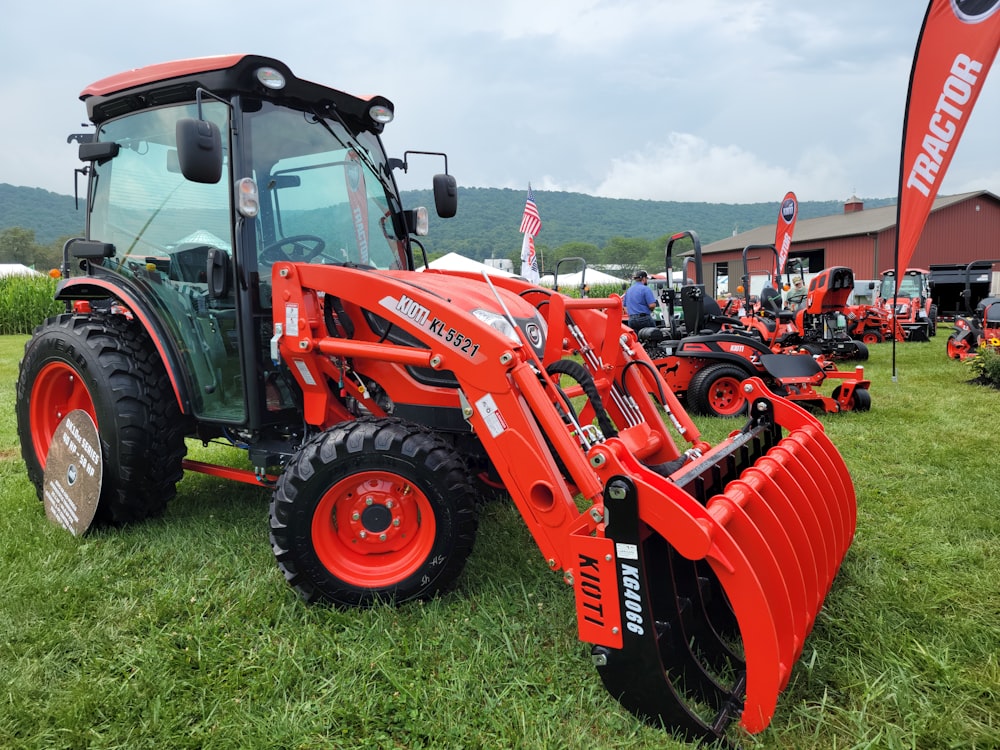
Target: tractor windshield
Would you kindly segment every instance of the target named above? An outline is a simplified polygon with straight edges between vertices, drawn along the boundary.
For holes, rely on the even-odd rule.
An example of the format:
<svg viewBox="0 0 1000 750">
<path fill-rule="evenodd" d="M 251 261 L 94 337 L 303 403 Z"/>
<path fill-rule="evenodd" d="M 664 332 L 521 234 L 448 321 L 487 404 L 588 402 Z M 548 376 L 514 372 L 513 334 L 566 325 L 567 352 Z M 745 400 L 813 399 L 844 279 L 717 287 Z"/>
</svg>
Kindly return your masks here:
<svg viewBox="0 0 1000 750">
<path fill-rule="evenodd" d="M 900 284 L 898 293 L 895 288 L 896 278 L 894 274 L 886 274 L 882 279 L 880 293 L 881 299 L 890 300 L 895 296 L 898 298 L 912 298 L 925 296 L 924 289 L 924 280 L 921 275 L 909 274 L 903 275 Z"/>
<path fill-rule="evenodd" d="M 878 296 L 884 300 L 891 300 L 894 296 L 896 291 L 895 286 L 896 280 L 895 276 L 890 274 L 891 275 L 884 275 L 881 280 L 881 285 Z"/>
<path fill-rule="evenodd" d="M 256 222 L 258 262 L 262 281 L 269 273 L 270 266 L 282 260 L 363 265 L 381 269 L 402 269 L 407 267 L 406 245 L 399 204 L 381 143 L 373 133 L 351 133 L 339 121 L 321 118 L 314 114 L 263 102 L 259 110 L 245 113 L 246 137 L 244 152 L 251 159 L 251 174 L 259 192 L 260 212 Z"/>
</svg>

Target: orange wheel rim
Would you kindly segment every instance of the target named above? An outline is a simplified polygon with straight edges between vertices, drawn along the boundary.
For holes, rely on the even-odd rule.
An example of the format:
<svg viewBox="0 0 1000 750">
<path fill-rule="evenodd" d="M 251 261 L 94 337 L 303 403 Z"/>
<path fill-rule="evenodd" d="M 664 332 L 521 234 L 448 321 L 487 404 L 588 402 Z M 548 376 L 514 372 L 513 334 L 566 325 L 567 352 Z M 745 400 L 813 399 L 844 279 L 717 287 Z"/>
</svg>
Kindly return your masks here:
<svg viewBox="0 0 1000 750">
<path fill-rule="evenodd" d="M 741 386 L 742 381 L 729 377 L 723 377 L 715 381 L 709 390 L 708 399 L 710 405 L 718 414 L 729 415 L 738 413 L 744 404 L 744 398 Z"/>
<path fill-rule="evenodd" d="M 398 584 L 423 566 L 431 552 L 436 535 L 436 522 L 432 508 L 426 495 L 405 478 L 391 472 L 370 471 L 354 474 L 338 482 L 326 491 L 316 507 L 311 526 L 312 539 L 318 558 L 331 574 L 352 585 L 367 588 L 380 588 Z"/>
<path fill-rule="evenodd" d="M 29 411 L 29 417 L 31 426 L 33 449 L 40 466 L 44 470 L 46 461 L 52 438 L 63 418 L 73 410 L 82 409 L 97 423 L 95 408 L 91 395 L 76 370 L 65 363 L 55 362 L 44 366 L 35 379 L 31 389 Z"/>
</svg>

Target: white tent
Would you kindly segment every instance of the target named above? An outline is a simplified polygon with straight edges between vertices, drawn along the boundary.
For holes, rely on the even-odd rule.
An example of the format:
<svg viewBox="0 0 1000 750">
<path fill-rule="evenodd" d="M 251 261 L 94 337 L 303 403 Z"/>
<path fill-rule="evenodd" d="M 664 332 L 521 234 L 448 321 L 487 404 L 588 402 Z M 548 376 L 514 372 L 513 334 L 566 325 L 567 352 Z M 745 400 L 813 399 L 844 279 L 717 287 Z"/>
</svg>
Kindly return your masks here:
<svg viewBox="0 0 1000 750">
<path fill-rule="evenodd" d="M 620 285 L 626 282 L 622 279 L 600 271 L 595 269 L 587 269 L 583 275 L 579 272 L 558 275 L 558 283 L 561 288 L 579 287 L 582 276 L 587 286 L 610 284 Z M 554 276 L 547 274 L 541 279 L 540 283 L 545 286 L 553 286 L 554 282 Z"/>
<path fill-rule="evenodd" d="M 489 274 L 508 277 L 515 276 L 515 274 L 479 262 L 456 253 L 451 252 L 427 264 L 431 269 L 450 270 L 478 273 L 485 272 Z M 424 270 L 424 265 L 418 265 L 417 270 L 420 271 Z"/>
<path fill-rule="evenodd" d="M 0 264 L 0 278 L 12 276 L 39 276 L 44 275 L 20 263 L 13 263 L 11 264 Z"/>
</svg>

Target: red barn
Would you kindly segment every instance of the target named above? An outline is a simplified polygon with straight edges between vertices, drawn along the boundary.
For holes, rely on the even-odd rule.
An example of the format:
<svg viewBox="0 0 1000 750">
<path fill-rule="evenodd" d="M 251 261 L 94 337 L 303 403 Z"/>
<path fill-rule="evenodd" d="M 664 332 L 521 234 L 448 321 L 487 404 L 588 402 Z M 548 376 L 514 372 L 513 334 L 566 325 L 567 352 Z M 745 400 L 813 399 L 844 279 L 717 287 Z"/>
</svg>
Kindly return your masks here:
<svg viewBox="0 0 1000 750">
<path fill-rule="evenodd" d="M 958 295 L 964 283 L 964 267 L 973 260 L 1000 258 L 1000 198 L 986 190 L 936 198 L 909 266 L 930 269 L 935 286 L 934 296 L 942 315 L 951 314 L 958 309 Z M 893 268 L 896 236 L 896 205 L 865 210 L 861 199 L 854 197 L 845 202 L 843 214 L 796 221 L 789 259 L 800 258 L 810 274 L 832 266 L 846 266 L 853 270 L 856 280 L 877 279 L 883 271 Z M 743 274 L 742 251 L 746 246 L 774 243 L 775 225 L 756 228 L 703 247 L 706 285 L 718 292 L 714 284 L 719 277 L 729 277 L 732 291 Z M 769 254 L 750 251 L 749 269 L 750 275 L 767 274 L 774 259 Z"/>
</svg>

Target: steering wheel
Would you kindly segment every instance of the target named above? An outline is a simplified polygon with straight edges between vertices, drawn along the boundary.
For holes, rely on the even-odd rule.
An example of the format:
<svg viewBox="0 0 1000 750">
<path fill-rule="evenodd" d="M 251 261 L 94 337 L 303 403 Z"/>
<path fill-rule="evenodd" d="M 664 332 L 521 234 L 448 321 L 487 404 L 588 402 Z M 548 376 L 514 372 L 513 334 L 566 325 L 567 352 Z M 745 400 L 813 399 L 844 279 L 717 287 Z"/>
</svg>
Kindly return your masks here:
<svg viewBox="0 0 1000 750">
<path fill-rule="evenodd" d="M 259 260 L 262 264 L 271 265 L 282 261 L 301 262 L 309 262 L 319 255 L 326 247 L 326 241 L 317 235 L 301 234 L 283 238 L 267 245 L 260 251 Z M 290 246 L 290 251 L 286 252 L 281 249 Z"/>
</svg>

